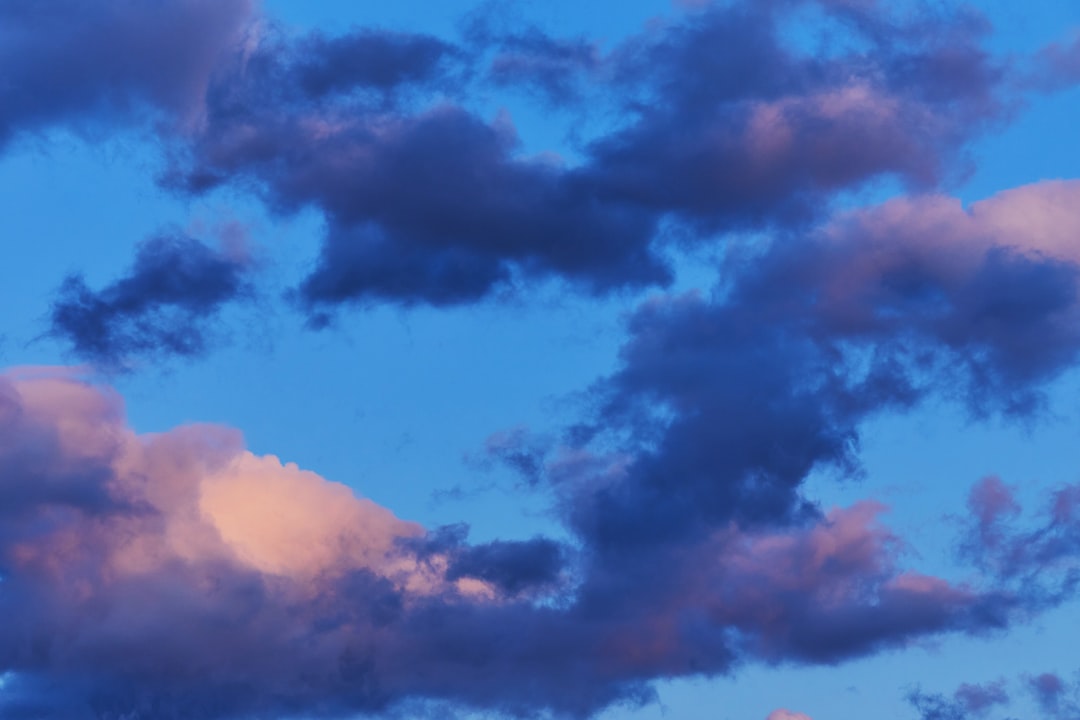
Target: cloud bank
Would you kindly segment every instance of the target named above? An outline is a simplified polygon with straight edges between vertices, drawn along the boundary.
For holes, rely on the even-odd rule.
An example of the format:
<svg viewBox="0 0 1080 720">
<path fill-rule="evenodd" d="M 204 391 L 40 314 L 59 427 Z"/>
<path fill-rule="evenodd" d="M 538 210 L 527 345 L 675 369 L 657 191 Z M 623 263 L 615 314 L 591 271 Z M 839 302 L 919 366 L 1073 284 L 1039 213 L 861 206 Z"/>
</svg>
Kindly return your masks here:
<svg viewBox="0 0 1080 720">
<path fill-rule="evenodd" d="M 315 325 L 322 324 L 343 304 L 391 303 L 445 305 L 475 302 L 518 284 L 554 279 L 591 294 L 669 284 L 674 276 L 669 255 L 674 245 L 711 243 L 730 231 L 791 229 L 819 219 L 837 196 L 890 180 L 915 189 L 932 188 L 963 170 L 967 143 L 984 129 L 1004 121 L 1015 103 L 1004 62 L 983 48 L 989 25 L 971 10 L 939 7 L 929 14 L 818 0 L 708 5 L 658 22 L 603 51 L 589 38 L 560 38 L 523 24 L 470 22 L 458 39 L 364 27 L 337 34 L 287 32 L 245 1 L 169 0 L 151 14 L 115 0 L 97 3 L 69 0 L 50 11 L 22 1 L 4 6 L 0 56 L 12 77 L 0 97 L 0 143 L 56 128 L 92 130 L 151 129 L 164 147 L 161 183 L 182 196 L 200 196 L 224 186 L 255 196 L 277 213 L 314 209 L 326 221 L 315 264 L 291 294 Z M 509 116 L 486 117 L 479 109 L 486 93 L 518 89 L 544 96 L 572 116 L 587 116 L 598 108 L 619 120 L 601 124 L 576 144 L 580 161 L 527 153 Z"/>
<path fill-rule="evenodd" d="M 613 704 L 648 702 L 657 679 L 730 673 L 747 663 L 833 664 L 951 633 L 993 633 L 1075 595 L 1080 491 L 1063 486 L 1033 526 L 1005 482 L 987 477 L 972 490 L 960 548 L 973 573 L 961 581 L 919 573 L 876 500 L 823 509 L 802 491 L 813 472 L 858 473 L 860 428 L 869 419 L 939 400 L 961 403 L 975 416 L 1030 417 L 1043 407 L 1048 385 L 1076 366 L 1080 350 L 1080 183 L 1061 179 L 1012 189 L 966 207 L 939 189 L 964 171 L 969 141 L 1007 118 L 1020 100 L 1005 62 L 985 49 L 989 27 L 974 11 L 944 6 L 925 16 L 871 2 L 776 0 L 696 6 L 603 50 L 588 38 L 556 38 L 537 29 L 474 24 L 455 39 L 361 27 L 339 35 L 289 33 L 261 17 L 247 1 L 162 0 L 151 13 L 126 2 L 65 0 L 54 8 L 17 0 L 0 7 L 0 59 L 10 80 L 0 86 L 0 148 L 60 127 L 82 133 L 151 132 L 163 148 L 161 185 L 185 200 L 224 189 L 256 198 L 279 215 L 314 210 L 325 222 L 312 267 L 290 294 L 314 326 L 326 323 L 343 304 L 448 305 L 478 302 L 516 284 L 555 280 L 592 295 L 670 285 L 679 248 L 724 247 L 719 283 L 711 293 L 655 294 L 629 315 L 617 369 L 591 386 L 589 407 L 555 444 L 514 431 L 490 443 L 490 453 L 551 495 L 569 537 L 469 543 L 467 527 L 422 528 L 307 470 L 247 451 L 235 430 L 201 425 L 142 435 L 127 426 L 119 396 L 68 371 L 22 368 L 0 378 L 0 715 L 13 718 L 335 717 L 446 705 L 526 716 L 586 717 Z M 222 308 L 251 294 L 251 259 L 176 232 L 142 242 L 127 273 L 96 291 L 78 274 L 65 280 L 51 309 L 51 331 L 81 356 L 108 368 L 140 357 L 202 353 Z M 619 118 L 578 143 L 576 161 L 530 153 L 510 118 L 477 110 L 490 88 L 522 92 L 592 125 L 594 105 Z M 947 697 L 914 693 L 910 701 L 926 719 L 975 716 L 1008 700 L 1000 685 L 968 686 Z M 1075 708 L 1064 680 L 1047 673 L 1028 682 L 1042 709 L 1065 717 Z M 1072 81 L 1075 47 L 1054 44 L 1038 57 L 1058 85 Z M 889 183 L 910 195 L 851 211 L 837 199 Z M 807 717 L 777 709 L 772 720 Z"/>
<path fill-rule="evenodd" d="M 831 662 L 946 630 L 976 630 L 998 597 L 902 567 L 902 542 L 878 522 L 884 507 L 872 501 L 835 510 L 803 526 L 765 530 L 728 523 L 701 543 L 667 555 L 661 567 L 656 549 L 640 550 L 641 568 L 654 568 L 648 585 L 640 575 L 613 577 L 598 563 L 573 559 L 587 546 L 566 549 L 546 540 L 468 545 L 463 535 L 425 529 L 306 470 L 246 451 L 238 432 L 218 426 L 190 426 L 143 436 L 126 426 L 117 395 L 57 369 L 19 369 L 0 379 L 2 510 L 0 514 L 0 605 L 8 621 L 0 632 L 0 670 L 6 679 L 0 701 L 4 717 L 181 717 L 234 718 L 300 714 L 333 717 L 441 702 L 526 715 L 541 709 L 580 718 L 614 702 L 641 702 L 654 678 L 726 672 L 750 660 Z"/>
</svg>

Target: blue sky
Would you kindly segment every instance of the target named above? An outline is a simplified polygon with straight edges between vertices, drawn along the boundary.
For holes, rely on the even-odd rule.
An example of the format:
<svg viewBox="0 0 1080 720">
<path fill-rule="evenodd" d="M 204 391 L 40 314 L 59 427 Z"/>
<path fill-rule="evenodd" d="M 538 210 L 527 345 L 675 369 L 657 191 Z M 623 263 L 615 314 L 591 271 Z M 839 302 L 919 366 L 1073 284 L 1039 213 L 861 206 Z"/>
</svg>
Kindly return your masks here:
<svg viewBox="0 0 1080 720">
<path fill-rule="evenodd" d="M 1080 373 L 1080 143 L 1080 8 L 1071 2 L 807 0 L 488 3 L 403 0 L 378 8 L 343 2 L 165 0 L 159 4 L 67 1 L 0 5 L 0 63 L 13 69 L 0 91 L 0 233 L 7 239 L 0 318 L 0 512 L 0 607 L 16 629 L 0 632 L 0 714 L 3 718 L 479 716 L 816 720 L 1073 718 L 1080 700 L 1071 636 L 1080 617 L 1073 587 L 1080 544 Z"/>
</svg>

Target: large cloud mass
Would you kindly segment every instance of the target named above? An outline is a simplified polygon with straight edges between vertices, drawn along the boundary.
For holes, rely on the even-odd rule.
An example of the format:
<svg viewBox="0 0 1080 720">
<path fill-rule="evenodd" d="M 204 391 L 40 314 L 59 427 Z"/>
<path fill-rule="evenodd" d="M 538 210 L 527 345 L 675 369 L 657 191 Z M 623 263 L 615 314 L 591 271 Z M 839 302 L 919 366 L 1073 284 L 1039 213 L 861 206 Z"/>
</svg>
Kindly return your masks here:
<svg viewBox="0 0 1080 720">
<path fill-rule="evenodd" d="M 794 520 L 814 513 L 798 489 L 812 470 L 829 467 L 847 470 L 857 464 L 858 425 L 873 414 L 910 409 L 930 395 L 960 400 L 976 413 L 1031 413 L 1041 405 L 1041 388 L 1075 364 L 1080 353 L 1080 260 L 1073 239 L 1080 228 L 1080 183 L 1048 182 L 1009 191 L 964 209 L 957 201 L 929 194 L 842 215 L 816 232 L 733 251 L 726 280 L 710 299 L 699 294 L 655 297 L 632 316 L 619 370 L 596 385 L 597 417 L 570 432 L 564 456 L 549 459 L 550 482 L 565 496 L 569 523 L 596 545 L 618 552 L 655 542 L 690 541 L 731 520 L 764 524 Z"/>
<path fill-rule="evenodd" d="M 442 700 L 518 713 L 547 709 L 580 716 L 618 700 L 647 698 L 649 681 L 658 677 L 724 672 L 749 659 L 831 662 L 948 629 L 979 629 L 1001 598 L 904 569 L 901 542 L 877 521 L 884 507 L 870 502 L 839 510 L 803 527 L 761 532 L 726 524 L 700 543 L 669 555 L 649 584 L 623 591 L 640 576 L 615 580 L 596 562 L 566 565 L 567 550 L 542 539 L 469 546 L 460 538 L 429 532 L 311 472 L 245 451 L 238 433 L 218 426 L 193 426 L 142 436 L 127 428 L 118 396 L 57 370 L 21 369 L 0 378 L 0 491 L 0 606 L 7 621 L 0 630 L 0 671 L 6 678 L 0 702 L 5 717 L 180 717 L 235 718 L 296 713 L 342 716 L 418 701 Z M 647 568 L 655 551 L 644 549 L 639 558 Z"/>
<path fill-rule="evenodd" d="M 9 30 L 0 36 L 0 57 L 10 77 L 0 90 L 0 141 L 54 127 L 155 127 L 166 149 L 165 185 L 183 194 L 201 194 L 221 185 L 252 191 L 278 212 L 315 208 L 327 222 L 317 261 L 294 294 L 317 324 L 342 303 L 381 301 L 443 305 L 475 301 L 522 279 L 560 278 L 592 293 L 667 283 L 673 278 L 665 253 L 673 236 L 702 243 L 725 231 L 796 226 L 819 216 L 837 194 L 890 178 L 925 189 L 956 173 L 969 138 L 1007 114 L 1003 66 L 983 48 L 987 23 L 969 10 L 937 10 L 927 19 L 908 12 L 815 1 L 719 4 L 654 24 L 602 53 L 589 40 L 552 37 L 535 28 L 475 26 L 454 42 L 419 33 L 359 28 L 337 35 L 288 32 L 256 14 L 246 0 L 213 3 L 196 0 L 168 0 L 151 12 L 114 0 L 98 3 L 69 0 L 49 10 L 27 2 L 7 3 L 0 14 Z M 578 162 L 528 154 L 508 117 L 487 118 L 476 109 L 489 88 L 537 88 L 577 116 L 599 107 L 621 118 L 580 139 Z M 793 12 L 823 44 L 813 51 L 793 38 L 789 18 Z"/>
<path fill-rule="evenodd" d="M 207 126 L 179 156 L 170 176 L 174 186 L 194 192 L 227 182 L 254 186 L 278 210 L 317 207 L 329 221 L 319 263 L 300 288 L 299 298 L 315 313 L 348 301 L 381 300 L 446 304 L 477 300 L 518 277 L 560 276 L 595 292 L 623 286 L 664 283 L 671 277 L 662 255 L 664 221 L 673 221 L 699 240 L 721 230 L 791 225 L 812 218 L 836 192 L 889 176 L 920 187 L 941 179 L 972 133 L 1004 112 L 997 94 L 1001 71 L 980 46 L 985 27 L 967 13 L 942 14 L 930 23 L 822 7 L 823 32 L 840 28 L 874 48 L 874 52 L 841 50 L 822 57 L 792 49 L 782 20 L 787 9 L 764 3 L 717 6 L 631 37 L 603 58 L 587 45 L 545 36 L 540 31 L 473 34 L 456 50 L 426 37 L 365 34 L 333 41 L 265 43 L 233 70 L 220 76 L 208 96 Z M 537 85 L 571 103 L 548 69 L 569 82 L 579 65 L 592 68 L 590 97 L 621 109 L 627 118 L 617 127 L 586 142 L 580 164 L 523 156 L 515 133 L 505 120 L 485 121 L 470 110 L 469 93 L 437 71 L 451 60 L 484 57 L 488 44 L 498 48 L 489 70 L 498 85 Z M 386 68 L 387 83 L 325 82 L 326 91 L 313 95 L 304 68 L 330 66 L 346 46 L 362 51 L 372 69 Z"/>
<path fill-rule="evenodd" d="M 951 633 L 995 632 L 1075 596 L 1080 535 L 1080 489 L 1062 486 L 1034 526 L 1023 518 L 1016 490 L 993 476 L 975 485 L 960 532 L 969 574 L 960 581 L 919 572 L 877 499 L 824 509 L 804 489 L 814 472 L 858 472 L 860 430 L 871 417 L 952 401 L 978 417 L 1030 418 L 1046 405 L 1045 389 L 1080 361 L 1080 181 L 1050 180 L 1015 188 L 966 206 L 940 189 L 964 172 L 970 139 L 1007 117 L 1020 101 L 1017 75 L 987 49 L 988 23 L 972 10 L 947 4 L 800 0 L 698 4 L 603 49 L 592 40 L 473 20 L 456 39 L 370 28 L 299 34 L 260 17 L 248 0 L 65 1 L 0 4 L 0 148 L 58 127 L 93 134 L 137 128 L 162 148 L 159 185 L 185 200 L 225 190 L 258 200 L 277 215 L 313 211 L 324 223 L 311 263 L 289 294 L 313 325 L 325 324 L 343 303 L 454 304 L 476 302 L 517 283 L 556 280 L 593 295 L 672 283 L 680 248 L 717 250 L 720 280 L 711 293 L 655 294 L 630 313 L 616 368 L 589 388 L 585 412 L 553 443 L 519 430 L 492 441 L 489 450 L 550 496 L 568 537 L 469 543 L 467 525 L 425 529 L 308 470 L 246 450 L 236 430 L 203 425 L 141 435 L 127 425 L 120 397 L 69 370 L 21 368 L 0 377 L 0 713 L 4 718 L 194 718 L 329 717 L 449 706 L 521 715 L 588 716 L 615 703 L 648 701 L 656 679 L 729 673 L 746 663 L 833 664 Z M 124 368 L 134 357 L 202 353 L 223 307 L 253 294 L 248 254 L 170 232 L 141 243 L 128 273 L 95 291 L 78 273 L 67 277 L 51 310 L 52 333 L 95 364 Z M 582 123 L 574 160 L 530 152 L 509 115 L 481 110 L 491 89 L 520 92 Z M 976 717 L 1009 700 L 1002 684 L 909 696 L 924 718 Z M 1076 44 L 1045 47 L 1034 85 L 1052 89 L 1076 81 Z M 1068 685 L 1049 672 L 1029 679 L 1029 689 L 1050 716 L 1076 715 Z M 857 193 L 897 185 L 911 194 L 852 210 Z M 807 718 L 777 709 L 772 720 Z"/>
</svg>

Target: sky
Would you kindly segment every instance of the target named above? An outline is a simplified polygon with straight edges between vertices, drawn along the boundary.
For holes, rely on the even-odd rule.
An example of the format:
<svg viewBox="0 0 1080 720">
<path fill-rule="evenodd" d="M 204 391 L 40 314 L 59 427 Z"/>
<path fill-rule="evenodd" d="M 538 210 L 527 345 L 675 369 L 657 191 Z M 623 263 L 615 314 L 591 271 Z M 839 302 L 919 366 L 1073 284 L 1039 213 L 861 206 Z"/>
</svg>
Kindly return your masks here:
<svg viewBox="0 0 1080 720">
<path fill-rule="evenodd" d="M 1073 647 L 1080 611 L 1080 300 L 1080 8 L 1073 0 L 687 0 L 299 2 L 295 0 L 0 0 L 0 288 L 0 718 L 16 720 L 543 718 L 578 720 L 1074 720 L 1080 716 L 1080 668 Z"/>
</svg>

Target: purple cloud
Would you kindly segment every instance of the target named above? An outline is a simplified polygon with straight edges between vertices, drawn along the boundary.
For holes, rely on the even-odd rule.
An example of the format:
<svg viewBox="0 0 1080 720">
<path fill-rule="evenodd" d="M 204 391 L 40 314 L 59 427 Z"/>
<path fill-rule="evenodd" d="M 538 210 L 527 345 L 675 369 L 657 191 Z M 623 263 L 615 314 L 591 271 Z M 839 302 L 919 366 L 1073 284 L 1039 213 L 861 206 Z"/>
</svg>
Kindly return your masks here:
<svg viewBox="0 0 1080 720">
<path fill-rule="evenodd" d="M 875 414 L 912 409 L 929 397 L 960 401 L 976 415 L 1036 413 L 1046 386 L 1080 360 L 1080 184 L 1062 180 L 1016 188 L 967 207 L 933 191 L 963 166 L 967 141 L 1008 114 L 1004 67 L 984 49 L 985 23 L 966 10 L 906 21 L 873 2 L 772 0 L 711 6 L 655 25 L 603 54 L 590 42 L 519 31 L 454 43 L 425 35 L 361 29 L 334 37 L 254 28 L 248 4 L 169 0 L 150 14 L 121 5 L 67 2 L 63 18 L 19 0 L 0 11 L 13 30 L 0 39 L 13 79 L 0 90 L 0 142 L 53 127 L 154 124 L 168 148 L 162 184 L 185 197 L 224 187 L 251 192 L 277 213 L 318 211 L 327 226 L 316 263 L 291 295 L 317 326 L 345 303 L 456 304 L 479 301 L 517 283 L 556 279 L 593 294 L 670 283 L 672 245 L 726 242 L 727 253 L 713 294 L 656 295 L 630 316 L 617 370 L 592 386 L 593 409 L 553 447 L 520 434 L 490 444 L 490 453 L 551 492 L 570 539 L 469 543 L 463 526 L 429 531 L 306 470 L 246 451 L 234 430 L 196 425 L 145 437 L 127 427 L 116 395 L 56 371 L 20 371 L 0 378 L 0 673 L 0 714 L 13 717 L 332 717 L 449 705 L 521 715 L 587 716 L 615 703 L 648 701 L 656 679 L 729 673 L 748 662 L 832 664 L 939 636 L 1001 629 L 1074 594 L 1080 490 L 1061 488 L 1040 526 L 1018 528 L 1019 505 L 1006 484 L 989 478 L 973 491 L 964 551 L 982 573 L 978 585 L 955 582 L 910 568 L 903 540 L 882 524 L 880 502 L 823 510 L 801 490 L 814 470 L 858 471 L 860 427 Z M 217 312 L 250 292 L 249 259 L 171 234 L 143 243 L 128 274 L 95 292 L 79 275 L 67 278 L 52 309 L 52 330 L 82 356 L 110 366 L 144 355 L 200 353 Z M 508 116 L 486 121 L 474 111 L 475 90 L 518 85 L 568 105 L 602 98 L 624 121 L 581 144 L 579 163 L 527 154 Z M 911 701 L 926 718 L 964 717 L 1005 702 L 996 686 L 962 686 L 952 698 L 916 694 Z M 789 9 L 819 8 L 823 32 L 841 30 L 846 41 L 810 53 L 786 36 Z M 894 179 L 918 194 L 830 217 L 836 196 Z M 1070 708 L 1060 682 L 1033 680 L 1044 708 Z M 744 229 L 766 231 L 750 243 L 726 234 Z"/>
<path fill-rule="evenodd" d="M 298 290 L 298 300 L 316 317 L 348 302 L 388 301 L 443 305 L 475 301 L 521 279 L 560 277 L 593 293 L 670 281 L 661 226 L 672 221 L 698 243 L 731 229 L 792 226 L 813 218 L 838 192 L 891 176 L 924 188 L 939 182 L 974 131 L 1002 116 L 999 67 L 979 46 L 985 29 L 962 12 L 912 27 L 899 22 L 886 40 L 880 31 L 884 18 L 852 20 L 848 9 L 825 6 L 826 19 L 874 46 L 876 51 L 816 57 L 789 48 L 783 36 L 780 9 L 739 4 L 686 15 L 664 28 L 649 30 L 601 56 L 587 41 L 563 41 L 534 30 L 473 33 L 476 47 L 452 48 L 431 38 L 365 32 L 353 38 L 269 42 L 232 71 L 219 74 L 209 93 L 206 127 L 178 147 L 166 182 L 181 191 L 200 192 L 223 183 L 255 188 L 277 211 L 317 208 L 329 221 L 319 263 Z M 522 156 L 514 130 L 506 121 L 486 122 L 469 110 L 470 86 L 437 82 L 438 100 L 430 101 L 432 73 L 445 61 L 473 62 L 494 46 L 493 81 L 542 88 L 547 95 L 574 96 L 565 83 L 591 83 L 585 94 L 629 111 L 620 127 L 586 141 L 580 164 Z M 367 67 L 384 69 L 408 103 L 351 91 L 353 85 L 325 83 L 313 94 L 304 71 L 275 71 L 272 93 L 265 91 L 260 68 L 338 68 L 348 78 L 342 47 L 365 46 Z"/>
<path fill-rule="evenodd" d="M 12 31 L 0 39 L 0 54 L 14 70 L 0 114 L 0 137 L 59 125 L 156 123 L 167 146 L 163 184 L 182 194 L 199 194 L 224 185 L 254 192 L 278 213 L 314 208 L 327 220 L 318 261 L 292 295 L 316 324 L 324 323 L 340 304 L 379 302 L 445 305 L 474 302 L 519 283 L 555 278 L 592 294 L 671 282 L 668 253 L 673 237 L 700 245 L 732 230 L 801 228 L 827 211 L 837 194 L 890 178 L 920 189 L 933 188 L 961 168 L 967 140 L 1008 114 L 1004 65 L 982 47 L 987 24 L 968 10 L 941 10 L 922 20 L 891 13 L 881 5 L 804 1 L 713 5 L 653 26 L 602 53 L 589 38 L 561 39 L 528 27 L 473 28 L 455 43 L 428 35 L 361 28 L 338 35 L 290 34 L 256 18 L 246 1 L 171 0 L 153 13 L 68 0 L 63 14 L 20 2 L 5 8 Z M 509 119 L 481 119 L 472 108 L 490 85 L 535 88 L 577 112 L 598 105 L 616 110 L 625 119 L 581 141 L 579 163 L 525 155 Z M 813 53 L 790 40 L 785 19 L 792 8 L 820 9 L 813 31 L 850 40 Z"/>
<path fill-rule="evenodd" d="M 432 533 L 313 473 L 245 450 L 237 432 L 216 426 L 192 426 L 141 436 L 126 426 L 118 396 L 53 369 L 23 369 L 0 377 L 0 410 L 5 432 L 0 454 L 6 501 L 0 519 L 0 610 L 9 621 L 0 628 L 1 711 L 6 716 L 83 718 L 121 716 L 236 718 L 303 713 L 329 717 L 421 707 L 432 701 L 527 716 L 542 710 L 580 718 L 616 702 L 646 702 L 654 678 L 723 673 L 751 660 L 831 662 L 951 629 L 975 629 L 991 597 L 902 567 L 900 541 L 876 520 L 884 507 L 867 502 L 833 512 L 804 526 L 770 530 L 727 524 L 693 547 L 641 550 L 637 562 L 650 576 L 614 574 L 596 559 L 569 563 L 563 547 L 545 539 L 468 546 L 460 533 Z"/>
<path fill-rule="evenodd" d="M 1078 264 L 1073 238 L 1080 219 L 1074 210 L 1080 187 L 1074 183 L 1045 183 L 1006 192 L 964 210 L 957 202 L 934 196 L 897 201 L 839 216 L 816 232 L 734 252 L 723 283 L 710 299 L 697 294 L 655 297 L 632 315 L 619 369 L 593 388 L 598 412 L 567 437 L 566 457 L 595 456 L 612 471 L 587 463 L 576 471 L 555 457 L 550 479 L 563 499 L 569 524 L 592 544 L 624 553 L 627 548 L 696 537 L 733 519 L 753 523 L 789 522 L 814 516 L 798 489 L 811 470 L 832 467 L 846 472 L 857 468 L 858 426 L 873 413 L 910 409 L 930 394 L 962 401 L 976 414 L 1032 412 L 1039 407 L 1041 387 L 1074 365 L 1080 355 Z"/>
<path fill-rule="evenodd" d="M 1067 718 L 1076 717 L 1080 710 L 1080 690 L 1075 683 L 1069 683 L 1056 674 L 1047 672 L 1027 678 L 1028 688 L 1047 720 L 1063 720 Z"/>
<path fill-rule="evenodd" d="M 1073 596 L 1080 580 L 1072 561 L 1080 549 L 1080 485 L 1065 485 L 1050 492 L 1049 501 L 1034 526 L 1019 523 L 1022 509 L 1015 497 L 1015 491 L 995 476 L 984 478 L 972 489 L 969 499 L 971 521 L 961 548 L 963 556 L 973 561 L 1002 583 L 1016 587 L 1033 607 L 1051 606 Z"/>
</svg>

